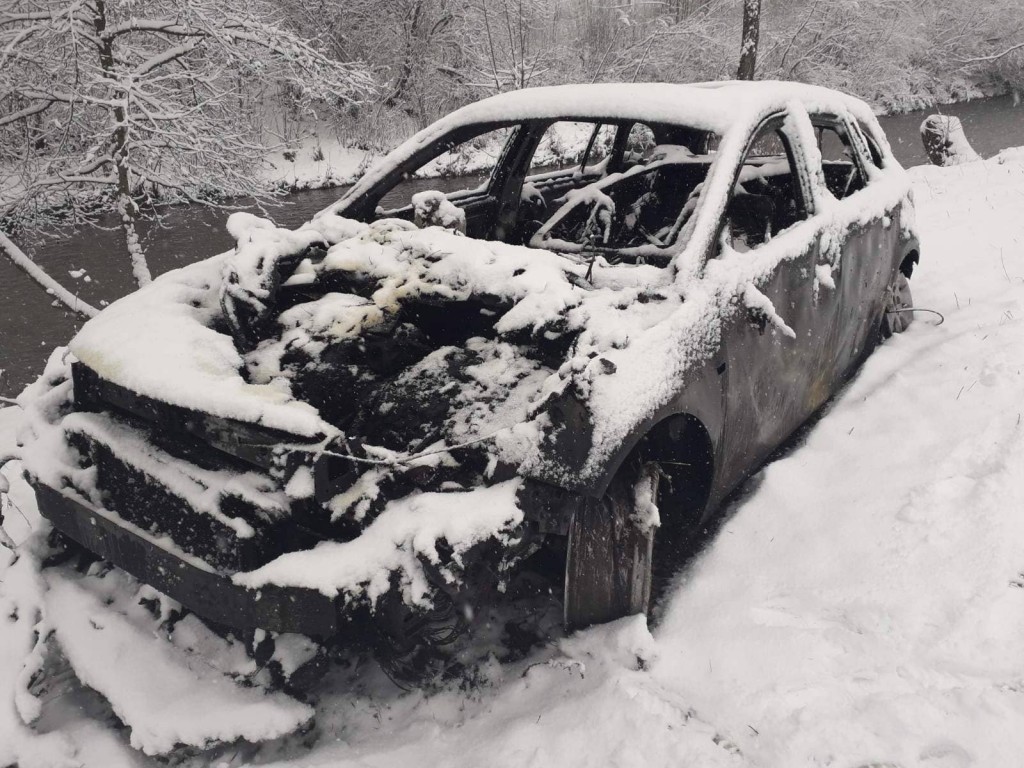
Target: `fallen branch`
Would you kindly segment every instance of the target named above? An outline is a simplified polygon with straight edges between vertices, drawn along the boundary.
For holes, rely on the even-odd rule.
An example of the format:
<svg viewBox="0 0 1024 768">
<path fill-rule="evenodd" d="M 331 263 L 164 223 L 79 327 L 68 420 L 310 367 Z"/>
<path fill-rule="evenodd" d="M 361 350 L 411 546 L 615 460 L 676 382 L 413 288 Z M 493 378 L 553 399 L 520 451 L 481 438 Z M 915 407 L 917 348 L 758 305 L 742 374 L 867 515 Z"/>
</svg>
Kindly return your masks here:
<svg viewBox="0 0 1024 768">
<path fill-rule="evenodd" d="M 4 234 L 0 232 L 0 248 L 6 251 L 13 263 L 20 268 L 46 290 L 73 311 L 89 319 L 98 314 L 98 310 L 66 289 L 33 261 Z"/>
<path fill-rule="evenodd" d="M 1012 46 L 1000 53 L 984 56 L 961 59 L 955 59 L 961 64 L 967 64 L 992 61 L 997 60 L 1011 53 L 1024 48 L 1024 42 Z"/>
</svg>

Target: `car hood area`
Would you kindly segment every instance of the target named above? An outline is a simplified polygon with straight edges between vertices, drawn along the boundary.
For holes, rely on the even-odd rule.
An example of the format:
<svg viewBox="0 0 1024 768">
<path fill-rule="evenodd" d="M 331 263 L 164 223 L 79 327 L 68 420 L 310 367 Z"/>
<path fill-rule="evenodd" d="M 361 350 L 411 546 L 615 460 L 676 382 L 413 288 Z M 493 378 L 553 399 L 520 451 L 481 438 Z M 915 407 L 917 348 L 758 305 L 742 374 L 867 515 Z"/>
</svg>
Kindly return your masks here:
<svg viewBox="0 0 1024 768">
<path fill-rule="evenodd" d="M 229 219 L 235 250 L 169 273 L 115 303 L 85 325 L 66 351 L 55 352 L 45 373 L 23 396 L 27 415 L 24 464 L 33 480 L 70 495 L 182 560 L 223 573 L 242 588 L 295 587 L 372 603 L 398 585 L 404 603 L 428 604 L 427 564 L 454 584 L 473 553 L 499 542 L 504 560 L 517 557 L 525 477 L 537 477 L 542 455 L 559 433 L 587 443 L 596 417 L 571 426 L 552 417 L 553 406 L 568 399 L 592 408 L 597 382 L 623 375 L 611 358 L 672 318 L 685 303 L 667 271 L 644 265 L 586 264 L 554 253 L 475 240 L 443 229 L 387 219 L 368 225 L 329 215 L 291 232 L 244 213 Z M 130 498 L 111 496 L 109 486 L 155 489 L 159 498 L 151 516 Z"/>
<path fill-rule="evenodd" d="M 543 437 L 545 403 L 572 388 L 575 397 L 586 400 L 593 378 L 613 374 L 617 367 L 606 357 L 673 313 L 683 303 L 668 271 L 645 265 L 611 265 L 599 258 L 595 264 L 546 251 L 472 239 L 438 227 L 419 229 L 405 221 L 386 219 L 368 225 L 327 214 L 294 231 L 278 229 L 265 219 L 238 212 L 227 223 L 238 244 L 233 251 L 168 274 L 118 302 L 85 325 L 70 347 L 76 357 L 103 379 L 155 400 L 226 419 L 281 430 L 304 439 L 337 439 L 388 455 L 409 455 L 470 442 L 486 443 L 490 461 L 517 467 L 530 459 Z"/>
</svg>

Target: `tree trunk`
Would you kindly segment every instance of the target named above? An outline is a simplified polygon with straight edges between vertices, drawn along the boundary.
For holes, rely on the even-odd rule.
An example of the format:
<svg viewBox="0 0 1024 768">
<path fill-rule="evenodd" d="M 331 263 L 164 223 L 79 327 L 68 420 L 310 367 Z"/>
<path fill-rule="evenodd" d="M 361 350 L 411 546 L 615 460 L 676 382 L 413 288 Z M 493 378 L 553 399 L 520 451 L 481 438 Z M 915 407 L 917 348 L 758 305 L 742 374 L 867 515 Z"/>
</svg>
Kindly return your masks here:
<svg viewBox="0 0 1024 768">
<path fill-rule="evenodd" d="M 744 0 L 742 38 L 740 60 L 736 79 L 743 80 L 753 80 L 755 76 L 757 51 L 758 47 L 761 6 L 761 0 Z"/>
<path fill-rule="evenodd" d="M 137 205 L 130 195 L 119 191 L 117 206 L 118 214 L 121 221 L 133 274 L 139 287 L 149 284 L 152 278 L 148 266 L 145 254 L 141 246 L 137 233 L 135 223 L 138 216 L 138 209 Z M 119 176 L 122 167 L 119 165 Z"/>
<path fill-rule="evenodd" d="M 118 182 L 117 210 L 125 236 L 127 249 L 136 283 L 141 287 L 151 282 L 151 275 L 136 230 L 135 223 L 138 217 L 138 207 L 132 198 L 129 168 L 129 155 L 126 106 L 128 95 L 126 91 L 116 85 L 118 75 L 114 66 L 115 59 L 110 41 L 103 39 L 102 34 L 106 27 L 105 6 L 104 0 L 97 0 L 94 25 L 99 41 L 99 61 L 105 77 L 111 81 L 114 98 L 124 100 L 113 108 L 115 127 L 112 138 L 111 153 L 116 167 Z"/>
</svg>

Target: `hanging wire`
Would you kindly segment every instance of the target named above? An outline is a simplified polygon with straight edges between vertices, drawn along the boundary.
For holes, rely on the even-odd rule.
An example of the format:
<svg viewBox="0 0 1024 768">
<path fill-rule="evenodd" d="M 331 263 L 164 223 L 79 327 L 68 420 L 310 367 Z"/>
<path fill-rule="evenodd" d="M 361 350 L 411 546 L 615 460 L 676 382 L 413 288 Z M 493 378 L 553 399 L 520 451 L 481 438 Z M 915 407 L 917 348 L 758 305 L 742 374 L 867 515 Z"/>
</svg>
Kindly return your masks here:
<svg viewBox="0 0 1024 768">
<path fill-rule="evenodd" d="M 909 307 L 911 308 L 902 308 L 886 310 L 886 314 L 890 314 L 910 312 L 926 312 L 939 316 L 939 321 L 936 326 L 943 324 L 944 320 L 944 316 L 939 312 L 935 310 L 923 308 Z"/>
<path fill-rule="evenodd" d="M 398 454 L 393 457 L 376 459 L 356 456 L 349 453 L 345 453 L 324 449 L 313 452 L 319 455 L 328 455 L 346 459 L 365 464 L 389 466 L 406 465 L 428 456 L 445 453 L 468 447 L 493 439 L 503 432 L 510 431 L 510 427 L 504 427 L 493 432 L 465 442 L 436 449 L 410 454 Z"/>
</svg>

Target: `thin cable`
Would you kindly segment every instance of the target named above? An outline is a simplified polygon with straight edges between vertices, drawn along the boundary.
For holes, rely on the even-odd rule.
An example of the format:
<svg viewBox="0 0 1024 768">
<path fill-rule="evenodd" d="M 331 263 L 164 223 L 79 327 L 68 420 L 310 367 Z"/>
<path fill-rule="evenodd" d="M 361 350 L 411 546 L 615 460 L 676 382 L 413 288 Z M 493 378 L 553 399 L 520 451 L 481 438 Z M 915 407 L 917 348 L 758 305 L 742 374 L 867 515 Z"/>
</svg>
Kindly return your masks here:
<svg viewBox="0 0 1024 768">
<path fill-rule="evenodd" d="M 937 315 L 939 317 L 939 321 L 936 326 L 943 324 L 944 320 L 944 316 L 939 311 L 923 308 L 916 308 L 912 307 L 910 308 L 903 308 L 886 310 L 886 314 L 891 314 L 909 312 L 925 312 Z"/>
<path fill-rule="evenodd" d="M 483 436 L 458 444 L 419 453 L 404 455 L 400 455 L 387 459 L 376 459 L 360 457 L 350 454 L 333 451 L 325 449 L 314 452 L 318 455 L 328 455 L 351 460 L 356 462 L 376 465 L 393 466 L 411 463 L 419 459 L 429 456 L 448 452 L 468 447 L 494 438 L 499 434 L 511 428 L 505 427 Z"/>
</svg>

